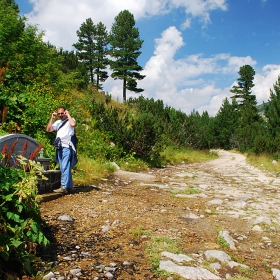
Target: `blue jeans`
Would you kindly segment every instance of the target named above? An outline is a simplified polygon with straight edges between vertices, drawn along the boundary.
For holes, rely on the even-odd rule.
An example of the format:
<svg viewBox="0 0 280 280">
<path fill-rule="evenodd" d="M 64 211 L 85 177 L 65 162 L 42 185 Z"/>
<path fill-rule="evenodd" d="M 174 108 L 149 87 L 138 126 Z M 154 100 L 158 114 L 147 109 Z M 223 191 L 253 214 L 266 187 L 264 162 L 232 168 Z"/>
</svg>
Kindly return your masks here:
<svg viewBox="0 0 280 280">
<path fill-rule="evenodd" d="M 73 183 L 72 179 L 71 168 L 70 160 L 71 154 L 70 148 L 62 147 L 61 149 L 57 150 L 58 154 L 58 158 L 61 172 L 61 186 L 67 189 L 73 187 Z"/>
</svg>

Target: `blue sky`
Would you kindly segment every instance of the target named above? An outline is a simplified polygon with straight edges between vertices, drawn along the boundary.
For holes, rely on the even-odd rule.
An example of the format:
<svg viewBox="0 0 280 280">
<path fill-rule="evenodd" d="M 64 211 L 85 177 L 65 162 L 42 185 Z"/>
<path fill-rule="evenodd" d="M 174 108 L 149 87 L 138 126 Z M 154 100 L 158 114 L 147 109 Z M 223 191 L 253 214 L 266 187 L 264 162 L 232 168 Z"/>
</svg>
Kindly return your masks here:
<svg viewBox="0 0 280 280">
<path fill-rule="evenodd" d="M 141 94 L 149 98 L 160 99 L 167 105 L 183 111 L 188 114 L 193 110 L 201 112 L 208 111 L 210 115 L 215 115 L 226 97 L 231 98 L 230 90 L 238 77 L 239 68 L 246 64 L 251 65 L 256 72 L 253 91 L 259 104 L 268 100 L 270 91 L 280 74 L 280 26 L 279 22 L 280 0 L 117 0 L 59 0 L 16 0 L 22 13 L 28 18 L 28 23 L 38 25 L 40 29 L 45 31 L 45 40 L 66 50 L 73 50 L 72 44 L 77 42 L 76 32 L 82 23 L 88 18 L 92 18 L 94 23 L 103 22 L 109 31 L 117 13 L 127 8 L 134 16 L 141 38 L 144 42 L 138 62 L 144 68 L 143 73 L 147 77 L 143 80 L 138 82 L 138 86 L 146 90 Z M 104 85 L 104 90 L 112 95 L 114 99 L 122 101 L 122 82 L 108 78 Z M 127 97 L 136 97 L 139 95 L 132 92 L 127 92 Z"/>
</svg>

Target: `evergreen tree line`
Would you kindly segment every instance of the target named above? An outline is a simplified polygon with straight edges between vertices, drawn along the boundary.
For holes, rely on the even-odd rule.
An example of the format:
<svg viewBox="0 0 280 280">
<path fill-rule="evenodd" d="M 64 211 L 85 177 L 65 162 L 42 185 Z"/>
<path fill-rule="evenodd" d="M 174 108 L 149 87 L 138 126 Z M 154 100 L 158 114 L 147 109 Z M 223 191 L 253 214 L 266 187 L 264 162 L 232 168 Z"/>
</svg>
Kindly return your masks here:
<svg viewBox="0 0 280 280">
<path fill-rule="evenodd" d="M 185 147 L 200 149 L 220 148 L 227 149 L 235 148 L 245 152 L 278 154 L 280 101 L 279 78 L 270 93 L 270 98 L 264 106 L 263 116 L 259 114 L 256 98 L 252 93 L 255 70 L 249 65 L 245 65 L 240 68 L 237 84 L 231 89 L 232 99 L 225 99 L 216 116 L 209 116 L 208 112 L 199 113 L 193 110 L 189 115 L 165 105 L 161 100 L 148 99 L 143 97 L 129 99 L 121 106 L 113 102 L 109 94 L 102 99 L 100 94 L 87 84 L 94 84 L 97 90 L 108 76 L 105 68 L 110 64 L 113 78 L 123 79 L 123 88 L 138 92 L 136 80 L 143 78 L 139 73 L 142 69 L 137 63 L 137 57 L 141 54 L 140 49 L 143 42 L 139 37 L 138 29 L 134 27 L 135 21 L 129 11 L 123 11 L 116 17 L 109 35 L 101 22 L 95 26 L 90 18 L 77 30 L 78 42 L 74 44 L 78 52 L 70 52 L 59 49 L 49 43 L 43 43 L 43 32 L 39 32 L 36 26 L 26 25 L 26 18 L 19 16 L 18 7 L 13 0 L 0 0 L 0 107 L 1 129 L 8 132 L 18 132 L 27 134 L 46 144 L 53 136 L 45 134 L 44 129 L 50 114 L 57 106 L 63 104 L 73 111 L 78 122 L 77 133 L 84 140 L 79 143 L 79 152 L 90 157 L 102 151 L 107 160 L 130 154 L 145 160 L 154 160 L 159 158 L 161 152 L 166 146 Z M 113 149 L 112 142 L 116 145 Z"/>
<path fill-rule="evenodd" d="M 264 112 L 259 112 L 256 100 L 256 96 L 252 94 L 253 83 L 255 72 L 253 68 L 249 65 L 245 65 L 240 68 L 239 75 L 238 84 L 231 89 L 232 96 L 230 101 L 226 99 L 214 119 L 213 124 L 213 147 L 218 147 L 226 149 L 236 148 L 243 152 L 252 152 L 256 154 L 266 153 L 270 154 L 274 154 L 277 159 L 279 156 L 279 143 L 280 113 L 279 109 L 280 103 L 280 87 L 279 89 L 280 77 L 275 83 L 270 91 L 269 101 L 263 104 Z"/>
<path fill-rule="evenodd" d="M 93 100 L 92 115 L 97 121 L 95 127 L 111 135 L 111 140 L 117 143 L 127 151 L 134 151 L 137 157 L 148 159 L 157 157 L 164 146 L 186 147 L 194 149 L 203 149 L 220 148 L 228 150 L 231 149 L 237 149 L 243 152 L 249 152 L 257 154 L 267 153 L 268 154 L 273 154 L 278 160 L 280 148 L 279 144 L 280 134 L 280 76 L 270 92 L 270 97 L 267 103 L 263 104 L 264 112 L 260 113 L 257 105 L 256 96 L 252 94 L 253 83 L 255 72 L 253 68 L 249 65 L 245 65 L 240 68 L 237 84 L 230 90 L 232 94 L 231 100 L 225 99 L 217 114 L 213 117 L 209 116 L 207 111 L 200 114 L 195 111 L 188 115 L 180 111 L 168 106 L 164 106 L 163 101 L 145 98 L 141 96 L 138 98 L 129 98 L 127 102 L 125 111 L 107 106 L 107 108 L 105 103 L 97 103 Z"/>
</svg>

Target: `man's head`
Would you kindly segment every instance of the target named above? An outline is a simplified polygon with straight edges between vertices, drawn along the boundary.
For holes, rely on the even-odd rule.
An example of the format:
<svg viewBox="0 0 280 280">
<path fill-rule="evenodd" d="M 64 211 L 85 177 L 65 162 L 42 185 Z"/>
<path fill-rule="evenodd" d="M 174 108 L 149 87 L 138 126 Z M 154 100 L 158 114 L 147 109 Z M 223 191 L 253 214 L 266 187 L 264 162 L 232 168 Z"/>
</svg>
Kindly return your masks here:
<svg viewBox="0 0 280 280">
<path fill-rule="evenodd" d="M 61 106 L 57 108 L 57 115 L 61 120 L 65 120 L 67 117 L 65 114 L 66 108 L 62 106 Z"/>
</svg>

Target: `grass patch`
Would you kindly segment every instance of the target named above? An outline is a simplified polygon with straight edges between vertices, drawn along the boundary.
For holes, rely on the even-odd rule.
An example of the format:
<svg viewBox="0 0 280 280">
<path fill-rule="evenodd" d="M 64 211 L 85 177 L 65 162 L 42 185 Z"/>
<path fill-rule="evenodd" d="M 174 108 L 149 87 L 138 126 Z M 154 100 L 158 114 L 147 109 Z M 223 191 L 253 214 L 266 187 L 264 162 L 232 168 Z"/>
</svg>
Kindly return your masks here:
<svg viewBox="0 0 280 280">
<path fill-rule="evenodd" d="M 241 257 L 235 256 L 237 255 L 232 255 L 230 252 L 229 254 L 231 258 L 233 262 L 234 261 L 240 264 L 242 264 L 244 261 L 245 260 Z M 246 268 L 241 268 L 244 269 Z"/>
<path fill-rule="evenodd" d="M 160 274 L 162 273 L 159 269 L 159 265 L 161 257 L 161 253 L 162 251 L 166 251 L 177 254 L 182 253 L 182 252 L 178 247 L 176 242 L 171 239 L 167 237 L 154 237 L 153 240 L 146 245 L 146 252 L 148 256 L 149 262 L 150 262 L 153 269 L 156 273 Z"/>
<path fill-rule="evenodd" d="M 142 159 L 138 159 L 131 157 L 130 158 L 124 159 L 119 162 L 118 163 L 118 164 L 122 170 L 133 172 L 140 172 L 148 168 L 148 164 L 141 160 Z"/>
<path fill-rule="evenodd" d="M 79 161 L 77 165 L 73 170 L 73 180 L 75 185 L 91 185 L 97 180 L 103 178 L 105 178 L 116 169 L 115 168 L 114 166 L 110 164 L 101 163 L 91 158 L 86 157 L 82 156 L 84 157 L 79 157 Z"/>
<path fill-rule="evenodd" d="M 10 134 L 5 131 L 1 129 L 1 126 L 0 129 L 0 137 L 3 136 Z"/>
<path fill-rule="evenodd" d="M 250 277 L 254 276 L 255 272 L 253 269 L 248 268 L 240 266 L 238 268 L 239 274 L 249 277 Z M 272 272 L 270 271 L 269 271 L 270 273 Z"/>
<path fill-rule="evenodd" d="M 218 158 L 218 154 L 217 152 L 205 150 L 201 151 L 188 149 L 184 149 L 180 148 L 180 149 L 173 147 L 167 147 L 161 154 L 163 164 L 178 164 L 183 162 L 188 163 L 202 162 Z"/>
<path fill-rule="evenodd" d="M 261 155 L 247 154 L 246 156 L 248 163 L 262 170 L 266 171 L 271 172 L 278 176 L 280 173 L 280 165 L 278 162 L 279 160 L 277 156 L 276 158 L 277 164 L 272 163 L 275 158 L 275 156 L 271 155 Z"/>
<path fill-rule="evenodd" d="M 255 271 L 252 269 L 245 267 L 239 266 L 238 269 L 238 273 L 229 278 L 229 280 L 247 280 L 254 279 Z"/>
<path fill-rule="evenodd" d="M 205 259 L 203 262 L 203 267 L 211 272 L 215 274 L 215 272 L 213 268 L 211 267 L 211 263 L 215 263 L 217 260 L 215 258 L 211 257 L 210 259 L 206 261 Z"/>
<path fill-rule="evenodd" d="M 220 214 L 218 212 L 214 211 L 209 212 L 205 211 L 205 214 L 213 216 L 217 216 Z"/>
<path fill-rule="evenodd" d="M 217 245 L 218 244 L 223 248 L 230 248 L 229 244 L 227 242 L 224 238 L 225 237 L 219 236 L 216 238 Z"/>
<path fill-rule="evenodd" d="M 189 195 L 196 194 L 200 194 L 202 191 L 192 186 L 189 187 L 185 189 L 171 189 L 170 191 L 172 194 L 174 196 L 178 194 L 184 194 Z"/>
<path fill-rule="evenodd" d="M 152 232 L 151 231 L 146 229 L 142 226 L 138 226 L 137 228 L 131 230 L 131 233 L 134 238 L 139 238 L 144 235 L 149 236 L 153 235 L 152 234 Z"/>
</svg>

